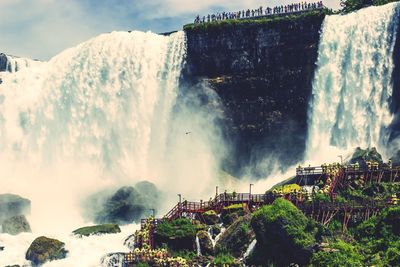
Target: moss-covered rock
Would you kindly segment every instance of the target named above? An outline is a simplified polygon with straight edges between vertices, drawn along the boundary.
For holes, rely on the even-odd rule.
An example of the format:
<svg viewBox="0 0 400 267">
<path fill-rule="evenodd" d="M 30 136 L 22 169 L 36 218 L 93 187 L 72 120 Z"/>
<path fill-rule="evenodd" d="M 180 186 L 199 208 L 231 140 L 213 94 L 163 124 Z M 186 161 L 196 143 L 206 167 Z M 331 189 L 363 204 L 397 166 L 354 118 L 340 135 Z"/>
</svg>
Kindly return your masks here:
<svg viewBox="0 0 400 267">
<path fill-rule="evenodd" d="M 200 246 L 202 254 L 203 255 L 205 256 L 214 255 L 214 250 L 212 242 L 209 235 L 207 231 L 200 231 L 196 234 L 199 239 Z"/>
<path fill-rule="evenodd" d="M 231 205 L 224 208 L 221 213 L 221 219 L 225 227 L 227 227 L 237 220 L 240 217 L 245 215 L 245 213 L 244 208 L 242 204 L 238 204 L 240 205 Z"/>
<path fill-rule="evenodd" d="M 58 240 L 42 236 L 35 239 L 32 243 L 28 249 L 26 253 L 26 259 L 31 261 L 35 265 L 40 265 L 48 261 L 57 260 L 65 258 L 68 252 L 64 247 L 65 245 L 64 243 Z"/>
<path fill-rule="evenodd" d="M 79 236 L 86 236 L 104 234 L 110 234 L 119 233 L 121 232 L 120 227 L 116 224 L 101 224 L 103 225 L 99 225 L 84 227 L 80 228 L 73 231 L 73 234 Z"/>
<path fill-rule="evenodd" d="M 216 212 L 213 210 L 211 210 L 204 213 L 203 212 L 203 217 L 206 224 L 209 225 L 214 225 L 219 223 L 220 221 L 220 219 Z"/>
<path fill-rule="evenodd" d="M 0 194 L 0 223 L 4 221 L 6 219 L 16 216 L 22 215 L 26 215 L 30 212 L 31 204 L 30 200 L 27 199 L 17 195 L 9 194 Z"/>
<path fill-rule="evenodd" d="M 254 232 L 250 226 L 251 216 L 246 216 L 244 217 L 239 217 L 233 224 L 229 226 L 221 236 L 218 241 L 216 245 L 216 249 L 217 253 L 227 252 L 231 255 L 237 257 L 241 257 L 245 252 L 248 246 L 254 238 Z"/>
<path fill-rule="evenodd" d="M 5 234 L 6 233 L 13 235 L 16 235 L 25 232 L 31 232 L 31 228 L 29 224 L 29 223 L 24 215 L 18 215 L 20 216 L 15 216 L 11 218 L 5 220 L 2 225 L 2 230 Z"/>
<path fill-rule="evenodd" d="M 292 263 L 303 265 L 308 263 L 313 252 L 312 248 L 316 243 L 315 237 L 317 230 L 314 223 L 309 219 L 289 201 L 282 199 L 278 199 L 271 205 L 265 206 L 255 212 L 251 221 L 251 225 L 256 235 L 257 243 L 255 251 L 249 261 L 254 264 L 259 265 L 263 265 L 269 262 L 279 266 L 287 266 Z"/>
<path fill-rule="evenodd" d="M 374 162 L 381 164 L 383 163 L 382 156 L 378 152 L 375 147 L 366 149 L 365 150 L 360 148 L 361 147 L 357 147 L 355 151 L 350 160 L 350 163 L 353 164 L 358 163 L 360 167 L 364 168 L 367 167 L 367 161 Z"/>
<path fill-rule="evenodd" d="M 181 219 L 174 220 L 170 222 L 166 221 L 159 223 L 156 229 L 154 237 L 156 246 L 159 247 L 167 246 L 173 250 L 187 250 L 191 251 L 195 249 L 195 240 L 197 231 L 197 227 L 188 219 L 184 218 L 179 218 Z"/>
</svg>

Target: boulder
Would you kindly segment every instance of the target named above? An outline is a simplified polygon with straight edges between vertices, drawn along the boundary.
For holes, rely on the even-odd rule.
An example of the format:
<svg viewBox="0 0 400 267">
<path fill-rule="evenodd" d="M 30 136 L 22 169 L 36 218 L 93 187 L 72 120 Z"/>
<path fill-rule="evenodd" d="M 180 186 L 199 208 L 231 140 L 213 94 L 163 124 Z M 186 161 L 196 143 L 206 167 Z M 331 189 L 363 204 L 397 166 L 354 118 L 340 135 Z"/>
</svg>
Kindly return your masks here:
<svg viewBox="0 0 400 267">
<path fill-rule="evenodd" d="M 101 259 L 101 266 L 105 267 L 124 266 L 124 263 L 125 253 L 110 253 L 106 255 Z"/>
<path fill-rule="evenodd" d="M 2 225 L 2 229 L 3 233 L 7 233 L 13 235 L 17 235 L 24 232 L 31 232 L 31 228 L 29 223 L 24 215 L 18 215 L 20 216 L 15 216 L 11 218 L 5 220 Z"/>
<path fill-rule="evenodd" d="M 367 167 L 367 161 L 374 162 L 381 164 L 383 163 L 382 156 L 378 152 L 375 147 L 366 149 L 365 150 L 360 148 L 361 147 L 357 147 L 355 151 L 350 160 L 350 164 L 353 164 L 358 163 L 360 167 L 364 168 Z"/>
<path fill-rule="evenodd" d="M 239 258 L 245 253 L 247 248 L 255 236 L 250 224 L 251 219 L 250 216 L 244 216 L 240 217 L 229 226 L 224 232 L 219 239 L 216 245 L 216 252 L 224 252 L 228 251 L 232 255 Z"/>
<path fill-rule="evenodd" d="M 113 192 L 105 191 L 90 196 L 84 204 L 86 207 L 86 218 L 100 224 L 107 223 L 115 223 L 120 225 L 129 224 L 133 222 L 139 222 L 142 217 L 151 214 L 150 208 L 156 210 L 159 205 L 160 199 L 160 193 L 155 186 L 155 185 L 149 182 L 140 182 L 133 187 L 131 186 L 125 186 Z"/>
<path fill-rule="evenodd" d="M 204 213 L 203 212 L 203 217 L 206 224 L 209 225 L 214 225 L 220 223 L 220 219 L 216 212 L 213 210 L 211 210 Z"/>
<path fill-rule="evenodd" d="M 120 233 L 121 231 L 118 225 L 116 224 L 103 224 L 101 225 L 92 226 L 84 227 L 80 228 L 73 231 L 73 234 L 81 237 L 83 236 L 87 236 L 103 234 L 109 234 Z"/>
<path fill-rule="evenodd" d="M 276 199 L 273 204 L 264 206 L 253 214 L 251 225 L 256 235 L 257 243 L 254 253 L 252 255 L 249 263 L 256 265 L 262 264 L 269 261 L 276 266 L 288 266 L 293 263 L 302 266 L 307 265 L 314 250 L 316 243 L 316 237 L 319 231 L 317 225 L 310 219 L 309 219 L 289 201 L 282 199 Z"/>
<path fill-rule="evenodd" d="M 65 245 L 64 243 L 58 240 L 42 236 L 35 239 L 32 243 L 28 249 L 26 253 L 26 259 L 32 262 L 32 264 L 37 266 L 43 264 L 48 261 L 63 259 L 65 258 L 68 252 L 64 247 Z"/>
<path fill-rule="evenodd" d="M 176 251 L 181 250 L 187 250 L 192 251 L 196 248 L 195 244 L 196 234 L 198 230 L 196 226 L 192 224 L 192 221 L 186 218 L 181 218 L 171 221 L 163 221 L 158 224 L 154 236 L 154 240 L 156 247 L 164 247 L 166 246 L 171 249 Z"/>
<path fill-rule="evenodd" d="M 124 240 L 124 246 L 125 246 L 131 250 L 133 250 L 135 247 L 135 239 L 136 239 L 134 234 L 133 234 L 129 236 Z"/>
<path fill-rule="evenodd" d="M 21 197 L 17 195 L 9 194 L 1 194 L 0 197 L 0 223 L 9 218 L 16 216 L 29 214 L 31 206 L 31 204 L 30 200 Z"/>
<path fill-rule="evenodd" d="M 202 254 L 204 256 L 214 255 L 214 249 L 212 241 L 207 231 L 199 231 L 197 234 L 198 239 L 199 237 L 199 242 Z"/>
</svg>

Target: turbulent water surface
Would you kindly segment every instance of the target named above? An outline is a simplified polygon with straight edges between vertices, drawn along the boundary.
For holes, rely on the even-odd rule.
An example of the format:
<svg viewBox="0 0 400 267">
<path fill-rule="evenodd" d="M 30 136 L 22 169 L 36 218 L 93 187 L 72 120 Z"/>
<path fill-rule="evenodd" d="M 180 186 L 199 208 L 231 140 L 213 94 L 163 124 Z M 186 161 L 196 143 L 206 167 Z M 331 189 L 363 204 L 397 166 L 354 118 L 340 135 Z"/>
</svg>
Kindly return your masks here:
<svg viewBox="0 0 400 267">
<path fill-rule="evenodd" d="M 323 24 L 319 48 L 319 53 L 313 88 L 313 99 L 310 105 L 309 134 L 307 149 L 307 158 L 324 158 L 330 148 L 336 148 L 342 150 L 352 149 L 358 146 L 364 147 L 376 146 L 383 152 L 386 143 L 387 135 L 385 131 L 393 119 L 389 109 L 390 100 L 392 96 L 393 53 L 398 25 L 399 5 L 395 3 L 379 7 L 371 7 L 346 15 L 327 16 Z M 331 153 L 335 158 L 337 154 Z"/>
<path fill-rule="evenodd" d="M 185 61 L 185 34 L 180 32 L 167 36 L 138 32 L 114 32 L 110 34 L 104 34 L 59 54 L 48 62 L 35 62 L 22 68 L 17 61 L 11 61 L 11 73 L 2 73 L 0 88 L 0 158 L 1 166 L 0 193 L 16 193 L 32 200 L 32 211 L 29 219 L 34 233 L 14 237 L 0 234 L 0 244 L 6 247 L 5 252 L 0 252 L 0 266 L 24 263 L 24 253 L 35 236 L 44 235 L 58 238 L 66 243 L 70 252 L 68 260 L 46 264 L 53 266 L 96 266 L 104 253 L 123 250 L 123 240 L 128 234 L 113 237 L 91 238 L 82 241 L 68 236 L 71 231 L 86 224 L 81 215 L 80 204 L 88 194 L 99 191 L 104 188 L 132 184 L 141 180 L 150 180 L 164 191 L 172 191 L 175 200 L 176 193 L 192 193 L 200 195 L 207 186 L 215 186 L 210 181 L 215 178 L 217 159 L 212 139 L 216 136 L 212 131 L 211 115 L 197 108 L 195 95 L 185 96 L 179 85 L 180 74 Z M 88 253 L 88 261 L 80 261 L 75 257 L 80 253 Z M 190 185 L 192 180 L 201 181 L 194 190 Z"/>
</svg>

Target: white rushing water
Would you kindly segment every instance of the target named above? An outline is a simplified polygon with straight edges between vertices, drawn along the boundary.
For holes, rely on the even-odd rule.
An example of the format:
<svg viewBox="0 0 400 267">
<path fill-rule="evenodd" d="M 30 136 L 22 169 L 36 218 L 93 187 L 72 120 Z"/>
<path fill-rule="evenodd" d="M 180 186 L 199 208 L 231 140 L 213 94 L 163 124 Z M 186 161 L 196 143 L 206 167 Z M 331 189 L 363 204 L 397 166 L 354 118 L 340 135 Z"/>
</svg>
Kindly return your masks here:
<svg viewBox="0 0 400 267">
<path fill-rule="evenodd" d="M 313 98 L 310 106 L 309 119 L 309 133 L 306 158 L 319 160 L 331 156 L 331 160 L 338 160 L 337 153 L 326 153 L 333 150 L 344 151 L 351 150 L 358 146 L 365 148 L 373 146 L 380 148 L 386 144 L 385 128 L 391 123 L 392 119 L 389 108 L 389 103 L 392 92 L 393 52 L 396 39 L 397 26 L 399 11 L 399 3 L 394 3 L 378 7 L 371 7 L 346 15 L 339 15 L 327 16 L 324 21 L 321 34 L 317 67 L 313 84 Z M 383 147 L 380 151 L 384 151 Z"/>
<path fill-rule="evenodd" d="M 66 250 L 68 250 L 68 255 L 66 259 L 46 263 L 44 267 L 65 267 L 69 266 L 80 267 L 96 267 L 101 266 L 101 260 L 107 253 L 129 252 L 129 249 L 123 245 L 125 238 L 140 227 L 135 225 L 121 227 L 121 233 L 115 234 L 93 236 L 80 238 L 71 235 L 71 232 L 59 233 L 51 233 L 47 232 L 42 234 L 44 234 L 49 237 L 58 239 L 64 242 Z M 29 265 L 29 261 L 25 260 L 25 255 L 26 251 L 34 239 L 38 237 L 41 233 L 25 233 L 17 236 L 13 236 L 6 234 L 0 234 L 0 244 L 6 248 L 0 254 L 0 266 L 12 265 L 17 264 L 21 266 Z"/>
<path fill-rule="evenodd" d="M 39 65 L 40 63 L 39 61 L 23 58 L 7 55 L 2 54 L 6 59 L 6 71 L 9 72 L 13 73 L 21 70 L 27 68 Z"/>
<path fill-rule="evenodd" d="M 188 194 L 194 191 L 194 197 L 208 190 L 214 179 L 218 162 L 215 151 L 217 136 L 212 130 L 212 114 L 197 107 L 195 96 L 185 96 L 180 88 L 179 81 L 186 54 L 185 35 L 181 32 L 166 36 L 140 32 L 115 32 L 104 34 L 63 52 L 47 62 L 37 62 L 14 73 L 2 73 L 0 88 L 0 193 L 11 193 L 18 194 L 32 200 L 32 212 L 28 219 L 34 233 L 14 237 L 0 234 L 0 245 L 6 246 L 6 252 L 0 252 L 0 266 L 24 262 L 24 255 L 31 241 L 40 234 L 61 239 L 70 251 L 69 257 L 63 261 L 55 261 L 47 266 L 96 266 L 105 252 L 119 252 L 123 247 L 124 240 L 131 232 L 111 237 L 119 240 L 112 241 L 106 237 L 79 239 L 68 237 L 71 231 L 86 224 L 82 217 L 81 202 L 90 194 L 109 187 L 132 185 L 141 180 L 153 181 L 158 188 L 173 195 L 175 200 L 176 193 Z M 81 252 L 89 258 L 81 261 L 75 255 Z M 163 200 L 164 208 L 170 208 L 170 202 Z M 191 186 L 193 181 L 197 181 L 196 189 Z"/>
</svg>

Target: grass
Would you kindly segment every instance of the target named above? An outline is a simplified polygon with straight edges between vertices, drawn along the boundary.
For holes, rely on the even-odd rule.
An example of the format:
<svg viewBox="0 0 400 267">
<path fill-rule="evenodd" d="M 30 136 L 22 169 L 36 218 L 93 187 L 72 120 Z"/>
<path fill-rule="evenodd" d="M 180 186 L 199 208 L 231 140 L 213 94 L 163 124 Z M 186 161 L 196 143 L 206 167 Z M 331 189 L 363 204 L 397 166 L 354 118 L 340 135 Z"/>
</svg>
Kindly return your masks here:
<svg viewBox="0 0 400 267">
<path fill-rule="evenodd" d="M 194 24 L 195 23 L 185 25 L 183 28 L 185 31 L 189 31 L 208 30 L 217 29 L 227 27 L 232 27 L 242 25 L 258 25 L 267 24 L 275 22 L 288 21 L 294 21 L 302 18 L 313 17 L 326 16 L 324 15 L 333 13 L 327 9 L 323 9 L 321 10 L 315 10 L 298 14 L 294 14 L 283 16 L 278 15 L 274 15 L 266 17 L 257 18 L 241 19 L 231 19 L 220 21 L 208 22 L 210 23 Z"/>
</svg>

